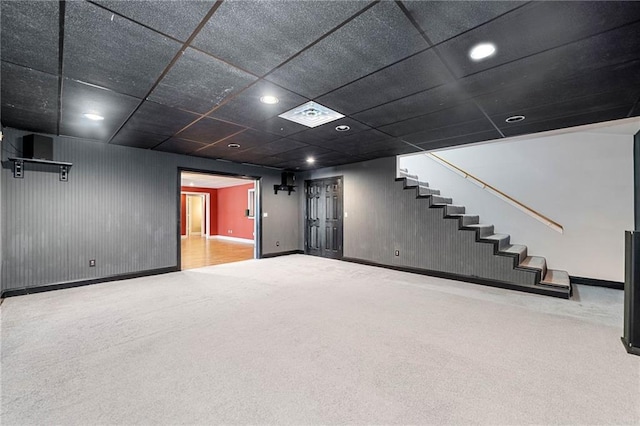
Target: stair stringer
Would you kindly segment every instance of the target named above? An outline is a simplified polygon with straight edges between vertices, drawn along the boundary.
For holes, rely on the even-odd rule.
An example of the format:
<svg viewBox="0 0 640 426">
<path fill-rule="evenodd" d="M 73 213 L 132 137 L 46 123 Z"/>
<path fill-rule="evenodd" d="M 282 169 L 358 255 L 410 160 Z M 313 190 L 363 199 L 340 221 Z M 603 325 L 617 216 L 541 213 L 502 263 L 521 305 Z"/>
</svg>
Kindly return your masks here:
<svg viewBox="0 0 640 426">
<path fill-rule="evenodd" d="M 404 230 L 397 226 L 392 235 L 397 236 L 392 243 L 402 254 L 393 261 L 394 265 L 410 268 L 423 269 L 459 276 L 463 279 L 495 282 L 527 291 L 568 298 L 570 291 L 562 289 L 543 287 L 539 284 L 542 279 L 541 270 L 531 268 L 519 267 L 519 254 L 500 252 L 497 241 L 480 238 L 477 230 L 463 225 L 461 217 L 447 215 L 445 205 L 434 203 L 434 195 L 420 195 L 419 186 L 429 187 L 427 183 L 412 179 L 403 177 L 395 179 L 403 184 L 403 200 L 398 205 L 398 216 L 404 216 Z M 404 245 L 405 255 L 399 247 Z"/>
</svg>

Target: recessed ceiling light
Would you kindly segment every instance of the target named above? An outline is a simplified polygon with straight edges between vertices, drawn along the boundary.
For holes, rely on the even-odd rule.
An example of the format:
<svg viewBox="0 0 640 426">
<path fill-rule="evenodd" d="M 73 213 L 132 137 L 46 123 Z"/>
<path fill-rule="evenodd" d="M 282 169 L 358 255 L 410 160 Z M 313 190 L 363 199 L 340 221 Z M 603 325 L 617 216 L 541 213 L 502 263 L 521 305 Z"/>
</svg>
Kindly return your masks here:
<svg viewBox="0 0 640 426">
<path fill-rule="evenodd" d="M 240 148 L 240 145 L 236 143 L 229 143 L 228 146 L 230 148 Z"/>
<path fill-rule="evenodd" d="M 342 132 L 350 130 L 350 127 L 347 125 L 339 125 L 335 127 L 336 131 L 338 131 Z"/>
<path fill-rule="evenodd" d="M 525 119 L 525 116 L 521 115 L 513 115 L 515 116 L 508 117 L 505 121 L 508 123 L 512 123 L 521 121 Z"/>
<path fill-rule="evenodd" d="M 266 96 L 262 96 L 260 99 L 261 102 L 267 104 L 276 104 L 280 101 L 279 100 L 277 97 L 270 95 L 264 95 Z"/>
<path fill-rule="evenodd" d="M 194 183 L 192 182 L 188 185 L 190 186 L 194 186 Z"/>
<path fill-rule="evenodd" d="M 316 160 L 312 157 L 308 157 L 306 160 L 307 163 L 309 164 L 313 164 L 315 161 Z"/>
<path fill-rule="evenodd" d="M 95 121 L 99 121 L 104 120 L 104 117 L 100 115 L 93 113 L 84 113 L 83 116 L 88 119 Z"/>
<path fill-rule="evenodd" d="M 469 55 L 472 60 L 477 61 L 484 59 L 491 56 L 496 52 L 496 46 L 490 43 L 482 43 L 473 47 L 470 51 Z"/>
<path fill-rule="evenodd" d="M 312 101 L 308 102 L 280 115 L 278 117 L 282 118 L 313 128 L 329 122 L 343 118 L 343 115 L 324 106 Z"/>
</svg>

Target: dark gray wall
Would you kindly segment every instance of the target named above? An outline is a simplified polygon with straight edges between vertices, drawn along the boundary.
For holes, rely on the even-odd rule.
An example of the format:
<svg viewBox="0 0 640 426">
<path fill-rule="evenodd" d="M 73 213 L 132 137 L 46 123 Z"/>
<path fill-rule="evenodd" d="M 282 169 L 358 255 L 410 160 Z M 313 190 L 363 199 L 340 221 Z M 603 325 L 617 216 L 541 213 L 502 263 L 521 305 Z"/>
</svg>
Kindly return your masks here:
<svg viewBox="0 0 640 426">
<path fill-rule="evenodd" d="M 635 200 L 634 204 L 635 208 L 635 230 L 640 232 L 640 131 L 634 135 L 634 180 L 635 182 L 634 187 L 635 189 L 634 194 Z"/>
<path fill-rule="evenodd" d="M 468 231 L 459 231 L 457 220 L 443 220 L 443 209 L 430 208 L 428 199 L 416 199 L 416 190 L 403 190 L 402 183 L 396 181 L 396 157 L 376 160 L 304 173 L 299 178 L 298 184 L 303 185 L 305 179 L 314 179 L 344 175 L 344 210 L 347 215 L 344 220 L 344 256 L 381 264 L 424 269 L 472 277 L 477 277 L 525 285 L 534 285 L 536 275 L 528 271 L 514 270 L 512 258 L 493 255 L 493 245 L 475 242 L 475 233 Z M 304 190 L 299 193 L 301 217 L 300 222 L 300 246 L 304 248 Z M 395 250 L 400 250 L 400 256 L 393 255 Z"/>
<path fill-rule="evenodd" d="M 263 254 L 294 250 L 299 248 L 298 223 L 299 218 L 297 197 L 273 193 L 273 185 L 280 182 L 280 171 L 206 159 L 124 147 L 64 137 L 54 137 L 54 160 L 73 162 L 68 183 L 60 182 L 56 169 L 32 170 L 34 166 L 26 166 L 24 179 L 14 179 L 8 157 L 14 156 L 9 141 L 21 151 L 23 131 L 5 129 L 1 185 L 2 229 L 2 290 L 13 289 L 105 277 L 176 266 L 178 243 L 178 167 L 262 177 L 262 212 L 268 213 L 268 217 L 262 219 L 262 240 Z M 89 269 L 88 259 L 96 259 L 98 265 Z"/>
</svg>

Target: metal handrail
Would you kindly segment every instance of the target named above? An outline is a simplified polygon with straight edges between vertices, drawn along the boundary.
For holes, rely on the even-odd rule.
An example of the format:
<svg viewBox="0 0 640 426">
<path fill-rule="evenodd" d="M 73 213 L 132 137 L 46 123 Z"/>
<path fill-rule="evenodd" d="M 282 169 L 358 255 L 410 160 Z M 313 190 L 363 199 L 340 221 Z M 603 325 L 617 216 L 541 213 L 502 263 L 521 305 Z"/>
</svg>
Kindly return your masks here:
<svg viewBox="0 0 640 426">
<path fill-rule="evenodd" d="M 481 184 L 483 189 L 488 189 L 496 193 L 501 197 L 509 202 L 518 206 L 522 210 L 526 212 L 530 215 L 536 218 L 558 232 L 563 233 L 564 229 L 562 225 L 530 207 L 517 200 L 486 182 L 455 165 L 443 158 L 433 153 L 425 153 L 438 161 L 455 170 L 462 174 L 464 178 L 470 178 Z"/>
</svg>

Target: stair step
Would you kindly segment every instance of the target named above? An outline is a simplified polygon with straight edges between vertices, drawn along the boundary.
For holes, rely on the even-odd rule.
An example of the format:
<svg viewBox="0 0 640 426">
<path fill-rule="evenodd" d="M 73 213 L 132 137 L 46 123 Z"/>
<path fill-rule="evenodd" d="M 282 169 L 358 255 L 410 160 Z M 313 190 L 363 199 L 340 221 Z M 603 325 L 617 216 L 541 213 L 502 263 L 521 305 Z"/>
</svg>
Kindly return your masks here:
<svg viewBox="0 0 640 426">
<path fill-rule="evenodd" d="M 406 170 L 404 170 L 400 169 L 400 174 L 399 172 L 400 177 L 405 177 L 413 179 L 418 180 L 418 176 L 413 174 L 408 173 Z"/>
<path fill-rule="evenodd" d="M 476 230 L 480 238 L 483 238 L 494 234 L 494 226 L 489 224 L 475 224 L 473 225 L 469 225 L 468 228 Z"/>
<path fill-rule="evenodd" d="M 558 270 L 548 269 L 546 274 L 540 284 L 545 285 L 564 288 L 570 288 L 570 280 L 569 275 L 566 271 Z"/>
<path fill-rule="evenodd" d="M 446 215 L 463 214 L 467 211 L 466 210 L 465 206 L 457 205 L 447 205 L 446 208 Z"/>
<path fill-rule="evenodd" d="M 498 250 L 502 250 L 510 245 L 510 235 L 508 234 L 494 234 L 482 238 L 486 240 L 491 240 L 498 241 Z"/>
<path fill-rule="evenodd" d="M 447 216 L 452 217 L 456 217 L 460 219 L 462 224 L 462 226 L 466 226 L 479 223 L 479 217 L 478 215 L 458 214 L 450 214 Z"/>
<path fill-rule="evenodd" d="M 527 246 L 523 245 L 511 245 L 499 251 L 506 253 L 518 254 L 518 264 L 520 264 L 527 256 Z"/>
<path fill-rule="evenodd" d="M 534 256 L 527 256 L 524 261 L 519 264 L 519 267 L 522 267 L 536 269 L 540 269 L 542 272 L 542 277 L 546 276 L 547 271 L 546 260 L 544 257 Z"/>
<path fill-rule="evenodd" d="M 428 188 L 422 184 L 418 187 L 418 191 L 419 195 L 423 196 L 428 195 L 440 195 L 440 190 Z"/>
<path fill-rule="evenodd" d="M 439 195 L 434 195 L 431 197 L 432 201 L 432 206 L 433 204 L 444 205 L 450 204 L 452 203 L 452 199 L 447 197 L 443 197 Z"/>
</svg>

